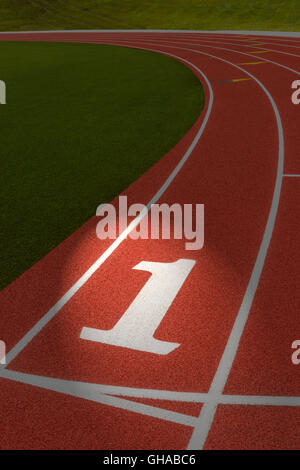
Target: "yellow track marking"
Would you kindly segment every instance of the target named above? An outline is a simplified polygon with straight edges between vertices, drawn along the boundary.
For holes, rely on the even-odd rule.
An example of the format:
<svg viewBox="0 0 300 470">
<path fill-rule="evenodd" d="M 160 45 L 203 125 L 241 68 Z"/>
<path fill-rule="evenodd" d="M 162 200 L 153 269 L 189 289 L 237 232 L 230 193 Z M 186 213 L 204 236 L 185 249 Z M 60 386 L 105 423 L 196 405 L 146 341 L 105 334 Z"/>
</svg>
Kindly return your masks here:
<svg viewBox="0 0 300 470">
<path fill-rule="evenodd" d="M 239 63 L 236 65 L 256 65 L 266 63 L 265 61 L 260 61 L 258 62 L 249 62 Z"/>
<path fill-rule="evenodd" d="M 238 79 L 233 79 L 230 81 L 234 82 L 238 82 L 252 80 L 249 78 L 240 78 Z"/>
<path fill-rule="evenodd" d="M 270 52 L 268 51 L 252 51 L 248 53 L 253 54 L 258 54 Z"/>
</svg>

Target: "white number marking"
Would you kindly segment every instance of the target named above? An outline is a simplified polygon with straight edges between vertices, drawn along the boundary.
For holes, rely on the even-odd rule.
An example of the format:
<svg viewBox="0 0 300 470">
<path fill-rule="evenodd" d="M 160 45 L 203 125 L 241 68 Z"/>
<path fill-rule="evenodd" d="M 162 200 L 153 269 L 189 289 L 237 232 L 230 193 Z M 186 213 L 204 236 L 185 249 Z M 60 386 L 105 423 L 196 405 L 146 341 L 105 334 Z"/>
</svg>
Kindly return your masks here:
<svg viewBox="0 0 300 470">
<path fill-rule="evenodd" d="M 153 274 L 142 289 L 121 318 L 111 330 L 103 330 L 84 327 L 81 332 L 80 337 L 82 339 L 113 345 L 156 354 L 166 355 L 181 345 L 180 344 L 158 340 L 153 337 L 154 334 L 187 277 L 195 264 L 195 260 L 185 259 L 179 259 L 178 261 L 170 263 L 147 262 L 143 261 L 133 268 L 144 271 L 148 271 Z"/>
</svg>

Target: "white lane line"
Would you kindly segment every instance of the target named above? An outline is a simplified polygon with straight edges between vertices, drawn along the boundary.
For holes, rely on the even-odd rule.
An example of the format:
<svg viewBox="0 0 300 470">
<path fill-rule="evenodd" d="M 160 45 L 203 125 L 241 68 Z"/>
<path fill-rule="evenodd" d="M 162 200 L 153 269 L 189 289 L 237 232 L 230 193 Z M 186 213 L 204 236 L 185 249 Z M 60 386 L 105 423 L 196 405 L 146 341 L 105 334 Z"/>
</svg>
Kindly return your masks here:
<svg viewBox="0 0 300 470">
<path fill-rule="evenodd" d="M 84 382 L 41 376 L 19 372 L 11 370 L 5 370 L 2 374 L 2 378 L 65 394 L 81 398 L 101 402 L 99 403 L 110 405 L 111 403 L 107 396 L 153 399 L 161 400 L 163 406 L 164 400 L 186 403 L 206 403 L 211 402 L 221 404 L 233 405 L 235 404 L 242 405 L 300 407 L 300 396 L 280 396 L 238 395 L 223 394 L 219 395 L 206 393 L 188 392 L 182 392 L 163 390 L 145 389 L 106 385 Z M 112 406 L 121 407 L 132 411 L 141 412 L 134 407 L 134 401 L 129 401 L 129 408 L 126 404 L 127 400 L 114 401 Z M 141 413 L 160 418 L 161 408 L 147 405 L 147 409 Z M 171 415 L 171 419 L 163 414 L 162 419 L 174 420 L 174 418 L 180 421 L 182 413 L 176 413 L 176 416 Z M 155 412 L 153 408 L 160 411 Z"/>
<path fill-rule="evenodd" d="M 200 74 L 206 82 L 209 92 L 209 100 L 207 110 L 201 126 L 188 149 L 175 168 L 161 187 L 149 202 L 144 210 L 139 214 L 110 246 L 98 259 L 79 279 L 58 301 L 25 335 L 6 355 L 6 365 L 1 366 L 0 371 L 6 367 L 48 323 L 88 280 L 110 256 L 128 235 L 139 223 L 148 212 L 152 204 L 155 204 L 167 189 L 181 169 L 193 151 L 201 137 L 208 121 L 211 112 L 213 101 L 213 93 L 211 85 L 204 73 L 197 67 L 189 61 L 176 55 L 162 51 L 156 51 L 184 62 L 190 66 Z"/>
<path fill-rule="evenodd" d="M 300 177 L 300 174 L 284 174 L 283 177 Z"/>
<path fill-rule="evenodd" d="M 54 379 L 50 377 L 43 377 L 6 370 L 1 374 L 2 378 L 25 384 L 73 396 L 77 398 L 84 399 L 95 402 L 148 416 L 188 426 L 195 426 L 197 418 L 189 415 L 132 401 L 101 393 L 94 384 L 88 384 L 80 382 L 75 382 L 58 379 Z"/>
<path fill-rule="evenodd" d="M 16 381 L 57 391 L 68 394 L 71 389 L 73 395 L 79 396 L 77 390 L 80 392 L 88 389 L 94 393 L 98 393 L 136 398 L 145 398 L 167 400 L 185 402 L 204 402 L 207 398 L 207 393 L 195 393 L 160 390 L 146 389 L 107 385 L 84 382 L 61 379 L 30 374 L 6 369 L 1 372 L 1 378 Z"/>
<path fill-rule="evenodd" d="M 161 43 L 161 41 L 157 40 L 154 41 L 159 41 L 158 45 L 163 46 L 161 45 L 165 45 L 165 47 L 176 47 L 174 46 L 168 46 L 169 43 L 174 44 L 179 44 L 179 45 L 183 44 L 191 46 L 197 46 L 195 47 L 202 46 L 215 49 L 222 50 L 223 50 L 240 54 L 245 55 L 249 57 L 253 57 L 261 60 L 263 58 L 260 56 L 259 56 L 249 53 L 238 51 L 233 49 L 214 46 L 212 46 L 200 43 L 193 43 L 182 41 L 179 42 L 175 41 L 166 40 Z M 282 64 L 263 57 L 264 63 L 265 62 L 273 63 L 272 64 L 290 71 L 297 74 L 298 75 L 300 75 L 300 72 L 296 70 Z M 135 40 L 138 42 L 144 42 L 147 44 L 154 44 L 152 40 L 148 42 L 148 40 L 144 41 L 145 40 Z M 181 47 L 177 47 L 177 48 L 182 49 Z M 185 48 L 183 49 L 190 50 L 186 48 Z M 124 41 L 127 42 L 129 41 Z M 210 42 L 212 41 L 207 41 Z"/>
<path fill-rule="evenodd" d="M 245 47 L 254 49 L 255 45 L 244 45 L 228 42 L 209 40 L 203 40 L 201 39 L 202 44 L 204 42 L 214 43 L 221 44 L 227 45 L 225 44 L 231 45 Z M 300 58 L 300 55 L 295 54 L 290 52 L 283 51 L 266 48 L 264 46 L 260 48 L 264 51 L 279 53 L 285 55 L 287 55 L 295 57 Z M 196 43 L 189 43 L 196 46 L 198 44 Z M 286 45 L 278 44 L 280 46 L 284 46 Z M 294 47 L 298 49 L 300 47 L 294 46 Z M 241 52 L 239 51 L 234 51 L 237 52 Z M 290 46 L 285 46 L 288 47 Z"/>
<path fill-rule="evenodd" d="M 281 41 L 287 43 L 283 45 L 290 47 L 288 46 L 293 47 L 294 44 L 300 44 L 300 43 L 299 39 L 295 40 L 289 39 L 284 39 L 284 37 L 280 37 L 277 39 L 265 37 L 255 38 L 256 37 L 248 38 L 243 36 L 231 35 L 233 36 L 215 35 L 216 36 L 210 35 L 204 35 L 198 34 L 200 35 L 194 36 L 189 37 L 194 40 L 200 39 L 213 38 L 217 40 L 232 40 L 241 42 L 246 43 L 246 42 L 250 42 L 254 44 L 263 41 L 269 41 L 266 43 L 273 45 L 278 45 L 280 40 Z"/>
<path fill-rule="evenodd" d="M 284 164 L 284 142 L 283 129 L 280 114 L 276 104 L 270 93 L 262 83 L 251 73 L 245 69 L 225 59 L 200 51 L 179 47 L 177 46 L 178 49 L 183 49 L 211 57 L 228 64 L 236 68 L 252 78 L 260 87 L 266 95 L 273 109 L 276 121 L 278 133 L 278 154 L 277 173 L 273 196 L 267 222 L 262 240 L 246 291 L 227 343 L 215 375 L 209 390 L 209 395 L 216 395 L 218 396 L 222 394 L 235 358 L 241 337 L 243 333 L 250 311 L 260 278 L 271 239 L 274 227 L 279 204 L 282 183 L 282 179 Z M 202 449 L 204 445 L 213 421 L 218 403 L 213 401 L 204 404 L 201 410 L 198 420 L 198 424 L 195 428 L 187 449 L 195 450 Z M 165 46 L 168 47 L 177 47 L 175 46 Z"/>
<path fill-rule="evenodd" d="M 256 46 L 256 42 L 251 43 L 247 44 L 240 44 L 234 43 L 227 41 L 228 40 L 224 41 L 222 40 L 226 38 L 218 38 L 218 40 L 214 40 L 204 39 L 204 42 L 217 42 L 225 44 L 230 44 L 239 46 L 244 47 L 251 47 Z M 268 44 L 276 47 L 277 46 L 292 48 L 300 49 L 300 46 L 295 45 L 291 44 L 283 44 L 279 42 L 273 43 L 275 42 L 266 42 L 265 43 L 265 39 L 261 39 L 261 41 L 264 41 L 264 42 L 260 44 L 263 46 L 266 44 L 267 46 Z M 270 49 L 265 49 L 265 47 L 261 47 L 263 48 L 262 49 L 281 53 L 289 55 L 294 55 L 296 54 L 285 52 L 286 51 L 281 51 Z M 198 39 L 194 38 L 193 40 L 199 40 L 203 41 L 202 37 L 198 38 Z M 259 44 L 259 40 L 257 40 L 258 45 Z M 293 44 L 299 44 L 299 42 L 295 43 Z M 296 55 L 296 57 L 300 57 L 298 56 Z"/>
<path fill-rule="evenodd" d="M 262 45 L 268 44 L 274 46 L 278 46 L 294 48 L 300 49 L 300 41 L 298 41 L 291 44 L 282 44 L 278 41 L 288 41 L 282 38 L 281 38 L 276 42 L 272 42 L 269 40 L 264 38 L 256 39 L 250 39 L 235 37 L 214 36 L 210 35 L 200 35 L 194 36 L 190 35 L 184 38 L 193 41 L 215 42 L 217 43 L 230 44 L 243 47 L 252 47 L 258 44 L 262 43 Z M 147 34 L 139 33 L 134 35 L 134 39 L 151 39 L 151 37 L 147 37 Z M 183 40 L 177 35 L 169 35 L 170 38 L 177 41 Z M 121 39 L 120 34 L 114 33 L 109 36 L 114 37 L 118 40 Z M 157 40 L 165 40 L 158 36 Z M 295 46 L 294 44 L 298 44 L 299 46 Z M 195 45 L 198 43 L 194 43 Z M 230 42 L 235 41 L 237 42 Z"/>
<path fill-rule="evenodd" d="M 240 44 L 235 42 L 231 42 L 226 40 L 224 41 L 225 38 L 211 39 L 207 39 L 200 37 L 198 38 L 188 38 L 188 40 L 197 41 L 213 43 L 222 44 L 227 45 L 225 44 L 231 45 L 250 48 L 257 47 L 257 43 L 256 45 L 254 41 L 253 44 Z M 264 46 L 265 44 L 269 44 L 277 46 L 288 47 L 300 49 L 300 46 L 294 46 L 285 44 L 264 42 L 262 45 L 261 49 L 268 51 L 281 53 L 282 54 L 294 56 L 299 58 L 300 56 L 295 54 L 283 51 L 266 48 Z M 197 46 L 198 42 L 194 42 L 189 44 L 193 45 Z M 178 39 L 174 38 L 176 41 L 180 42 L 182 41 L 179 37 Z"/>
<path fill-rule="evenodd" d="M 244 72 L 254 80 L 260 86 L 267 96 L 270 102 L 274 112 L 276 120 L 278 132 L 278 156 L 277 173 L 272 202 L 268 218 L 263 237 L 256 260 L 243 300 L 226 346 L 217 370 L 208 393 L 213 393 L 222 394 L 230 371 L 235 358 L 242 334 L 248 318 L 253 301 L 261 275 L 273 232 L 280 199 L 284 161 L 284 142 L 283 129 L 280 114 L 274 99 L 264 85 L 252 74 L 239 66 L 224 59 L 221 59 L 225 62 Z M 210 429 L 216 412 L 217 404 L 204 404 L 201 410 L 198 424 L 195 428 L 188 447 L 190 449 L 202 449 Z"/>
<path fill-rule="evenodd" d="M 192 39 L 206 38 L 225 39 L 229 39 L 243 41 L 251 41 L 255 42 L 269 40 L 271 45 L 275 40 L 274 45 L 279 41 L 289 42 L 292 44 L 300 44 L 300 31 L 298 38 L 293 39 L 291 38 L 286 40 L 284 36 L 280 36 L 276 38 L 265 36 L 267 37 L 259 37 L 259 35 L 255 34 L 250 38 L 246 35 L 234 34 L 224 34 L 221 32 L 201 32 L 183 31 L 169 30 L 159 31 L 159 30 L 155 32 L 169 33 L 168 36 L 177 37 L 185 35 L 184 32 L 187 33 L 186 36 Z M 134 32 L 136 37 L 138 34 L 143 37 L 151 35 L 151 30 L 139 30 L 133 31 L 131 30 L 127 32 Z M 101 30 L 100 33 L 106 33 L 108 32 L 107 36 L 114 35 L 120 37 L 121 33 L 125 33 L 126 32 L 121 30 L 113 31 Z M 68 33 L 68 30 L 64 31 Z"/>
<path fill-rule="evenodd" d="M 185 39 L 196 41 L 210 42 L 222 44 L 229 44 L 244 47 L 252 48 L 255 43 L 262 40 L 265 41 L 265 39 L 258 39 L 252 42 L 254 44 L 240 44 L 233 42 L 228 41 L 226 37 L 218 36 L 220 37 L 209 36 L 214 39 L 206 39 L 207 36 L 200 36 L 195 37 L 189 36 Z M 134 39 L 137 40 L 141 39 L 151 40 L 151 37 L 147 37 L 144 31 L 143 33 L 139 33 L 134 35 Z M 289 47 L 300 48 L 300 46 L 294 46 L 290 44 L 284 44 L 269 42 L 264 42 L 264 44 L 277 45 L 284 47 Z M 263 46 L 263 49 L 274 52 L 280 53 L 297 57 L 300 57 L 300 56 L 295 54 L 277 50 L 271 49 L 265 49 Z M 112 40 L 123 40 L 120 38 L 120 34 L 113 33 L 108 37 L 116 38 Z M 182 41 L 182 39 L 178 37 L 170 35 L 171 39 L 178 41 Z M 243 42 L 237 37 L 228 39 L 239 41 L 237 42 Z M 157 38 L 158 41 L 165 40 L 161 38 Z M 189 43 L 192 45 L 197 45 L 197 43 Z M 283 42 L 285 40 L 282 38 Z M 296 43 L 299 44 L 299 42 Z"/>
<path fill-rule="evenodd" d="M 233 405 L 236 404 L 243 405 L 268 406 L 273 406 L 296 407 L 300 407 L 300 396 L 267 396 L 235 395 L 227 395 L 225 394 L 220 396 L 219 404 L 229 404 Z"/>
<path fill-rule="evenodd" d="M 243 40 L 238 37 L 211 36 L 213 35 L 208 36 L 198 35 L 194 37 L 190 35 L 181 35 L 181 37 L 178 35 L 167 35 L 172 39 L 178 41 L 182 41 L 183 39 L 191 41 L 198 41 L 200 40 L 206 42 L 218 42 L 226 44 L 231 44 L 243 47 L 253 47 L 258 44 L 262 42 L 262 45 L 268 44 L 274 46 L 278 45 L 283 47 L 300 48 L 300 42 L 300 41 L 295 42 L 291 44 L 282 44 L 278 42 L 272 42 L 263 38 L 251 40 Z M 151 35 L 143 33 L 137 33 L 134 35 L 134 39 L 140 40 L 147 39 L 147 40 L 151 39 Z M 111 33 L 108 38 L 115 40 L 119 40 L 126 39 L 125 33 L 122 39 L 121 35 L 116 33 Z M 164 38 L 158 36 L 157 39 L 159 41 L 164 41 Z M 282 38 L 278 40 L 284 41 L 284 39 Z M 293 44 L 298 44 L 299 46 L 294 46 Z M 236 42 L 230 42 L 232 41 L 238 41 Z"/>
</svg>

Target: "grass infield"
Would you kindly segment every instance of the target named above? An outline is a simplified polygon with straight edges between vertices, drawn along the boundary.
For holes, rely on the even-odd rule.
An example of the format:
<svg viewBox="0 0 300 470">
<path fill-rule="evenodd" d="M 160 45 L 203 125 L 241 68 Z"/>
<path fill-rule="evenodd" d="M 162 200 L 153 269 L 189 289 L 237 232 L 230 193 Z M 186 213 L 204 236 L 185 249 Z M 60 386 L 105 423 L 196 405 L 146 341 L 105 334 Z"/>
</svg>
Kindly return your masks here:
<svg viewBox="0 0 300 470">
<path fill-rule="evenodd" d="M 98 205 L 111 200 L 175 145 L 191 126 L 198 116 L 204 104 L 203 88 L 191 70 L 175 60 L 155 53 L 102 45 L 54 43 L 27 43 L 1 42 L 0 47 L 1 73 L 0 79 L 7 83 L 7 104 L 0 107 L 1 138 L 0 142 L 1 172 L 0 199 L 1 203 L 0 220 L 0 288 L 4 287 L 56 246 L 94 214 Z"/>
</svg>

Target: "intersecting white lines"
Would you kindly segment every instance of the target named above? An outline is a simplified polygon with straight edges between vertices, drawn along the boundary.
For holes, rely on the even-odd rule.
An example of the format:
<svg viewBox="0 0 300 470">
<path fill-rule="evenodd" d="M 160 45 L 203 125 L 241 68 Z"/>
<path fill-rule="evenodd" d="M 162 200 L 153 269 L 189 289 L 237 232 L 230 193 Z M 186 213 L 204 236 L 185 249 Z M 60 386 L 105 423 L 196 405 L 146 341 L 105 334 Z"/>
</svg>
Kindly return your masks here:
<svg viewBox="0 0 300 470">
<path fill-rule="evenodd" d="M 268 396 L 219 394 L 157 390 L 106 385 L 59 379 L 55 378 L 23 373 L 6 369 L 2 369 L 0 373 L 0 377 L 17 382 L 22 383 L 88 400 L 110 406 L 145 415 L 180 424 L 193 427 L 197 426 L 198 418 L 184 413 L 175 412 L 158 407 L 137 402 L 119 397 L 131 397 L 148 399 L 167 400 L 181 402 L 208 403 L 212 402 L 217 404 L 238 405 L 275 406 L 300 407 L 300 396 Z"/>
</svg>

